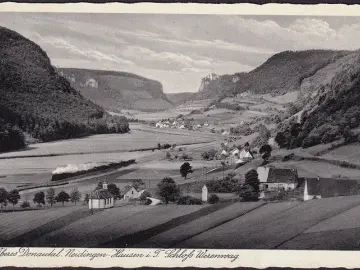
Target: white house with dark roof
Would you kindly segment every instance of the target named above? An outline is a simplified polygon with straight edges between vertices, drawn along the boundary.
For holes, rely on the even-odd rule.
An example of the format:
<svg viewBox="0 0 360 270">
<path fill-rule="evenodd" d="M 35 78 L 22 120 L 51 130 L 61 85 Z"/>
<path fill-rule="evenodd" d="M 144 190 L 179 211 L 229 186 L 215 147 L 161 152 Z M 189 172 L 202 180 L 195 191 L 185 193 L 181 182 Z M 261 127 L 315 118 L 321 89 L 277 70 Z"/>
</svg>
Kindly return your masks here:
<svg viewBox="0 0 360 270">
<path fill-rule="evenodd" d="M 262 166 L 257 168 L 258 176 L 261 186 L 261 190 L 267 191 L 276 190 L 292 190 L 296 188 L 298 181 L 298 175 L 296 169 L 279 168 L 268 167 L 266 166 Z"/>
<path fill-rule="evenodd" d="M 89 203 L 89 209 L 104 209 L 114 207 L 114 196 L 107 188 L 107 183 L 103 183 L 103 188 L 101 189 L 96 190 L 90 193 L 89 200 L 88 205 Z"/>
<path fill-rule="evenodd" d="M 134 199 L 138 199 L 145 190 L 138 190 L 133 187 L 134 186 L 128 185 L 126 186 L 125 186 L 123 190 L 121 190 L 120 194 L 123 198 L 123 200 Z"/>
</svg>

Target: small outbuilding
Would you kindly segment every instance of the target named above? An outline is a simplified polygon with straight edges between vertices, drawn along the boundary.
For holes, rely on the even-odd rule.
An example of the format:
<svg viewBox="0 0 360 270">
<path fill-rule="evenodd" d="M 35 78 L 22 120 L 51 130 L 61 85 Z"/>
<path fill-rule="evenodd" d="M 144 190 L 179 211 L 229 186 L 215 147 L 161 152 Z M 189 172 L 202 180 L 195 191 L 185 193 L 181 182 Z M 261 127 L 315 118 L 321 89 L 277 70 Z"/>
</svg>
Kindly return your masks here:
<svg viewBox="0 0 360 270">
<path fill-rule="evenodd" d="M 104 209 L 114 207 L 114 196 L 107 188 L 107 183 L 104 183 L 102 189 L 98 189 L 90 193 L 89 200 L 89 209 Z"/>
</svg>

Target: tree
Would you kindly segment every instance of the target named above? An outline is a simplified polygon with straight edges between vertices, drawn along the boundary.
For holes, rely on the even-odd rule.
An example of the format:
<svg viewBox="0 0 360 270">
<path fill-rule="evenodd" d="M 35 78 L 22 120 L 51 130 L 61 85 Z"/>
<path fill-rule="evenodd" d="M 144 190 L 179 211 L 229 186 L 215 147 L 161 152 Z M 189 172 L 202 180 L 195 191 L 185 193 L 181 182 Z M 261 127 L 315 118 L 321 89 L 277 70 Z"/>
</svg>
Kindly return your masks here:
<svg viewBox="0 0 360 270">
<path fill-rule="evenodd" d="M 75 188 L 71 191 L 70 196 L 70 201 L 76 204 L 76 203 L 80 201 L 81 195 L 81 194 L 77 188 Z"/>
<path fill-rule="evenodd" d="M 258 174 L 256 170 L 252 170 L 248 171 L 245 175 L 245 184 L 242 185 L 240 189 L 240 193 L 239 194 L 242 199 L 246 201 L 257 201 L 259 197 L 259 188 L 260 182 L 258 178 Z"/>
<path fill-rule="evenodd" d="M 108 186 L 108 188 L 109 192 L 113 194 L 115 199 L 120 197 L 120 189 L 115 185 L 117 184 L 111 183 Z"/>
<path fill-rule="evenodd" d="M 1 210 L 4 205 L 6 207 L 8 200 L 8 193 L 5 188 L 0 188 L 0 204 Z"/>
<path fill-rule="evenodd" d="M 344 138 L 346 143 L 352 142 L 351 141 L 354 136 L 353 133 L 350 128 L 349 126 L 346 126 L 343 132 L 343 136 Z"/>
<path fill-rule="evenodd" d="M 188 174 L 193 172 L 192 167 L 189 162 L 186 162 L 182 164 L 180 168 L 180 172 L 183 178 L 184 176 L 185 180 Z"/>
<path fill-rule="evenodd" d="M 35 203 L 40 207 L 41 204 L 45 205 L 45 196 L 44 192 L 38 192 L 36 193 L 35 193 L 33 201 Z"/>
<path fill-rule="evenodd" d="M 167 204 L 171 201 L 171 202 L 175 202 L 179 196 L 180 195 L 180 191 L 175 182 L 172 178 L 168 177 L 167 177 L 162 180 L 162 181 L 158 183 L 157 188 L 157 193 L 160 198 Z"/>
<path fill-rule="evenodd" d="M 266 144 L 260 147 L 259 152 L 262 156 L 263 160 L 267 161 L 268 159 L 271 155 L 272 147 L 268 144 Z"/>
<path fill-rule="evenodd" d="M 144 181 L 140 179 L 136 179 L 132 180 L 132 181 L 131 185 L 137 190 L 143 189 L 145 185 Z"/>
<path fill-rule="evenodd" d="M 103 182 L 101 181 L 99 182 L 98 183 L 96 187 L 95 190 L 103 189 Z"/>
<path fill-rule="evenodd" d="M 287 145 L 287 139 L 283 132 L 279 132 L 275 137 L 275 141 L 280 147 L 281 148 L 286 147 Z"/>
<path fill-rule="evenodd" d="M 46 202 L 51 205 L 52 208 L 52 205 L 56 203 L 55 194 L 55 190 L 53 188 L 49 188 L 46 192 Z"/>
<path fill-rule="evenodd" d="M 18 202 L 21 197 L 18 190 L 14 189 L 15 190 L 11 190 L 8 194 L 8 202 L 12 204 L 13 206 L 14 207 Z"/>
<path fill-rule="evenodd" d="M 89 193 L 88 195 L 87 193 L 84 198 L 84 204 L 88 204 L 90 197 Z"/>
<path fill-rule="evenodd" d="M 64 191 L 61 191 L 56 197 L 56 201 L 59 202 L 61 202 L 64 207 L 64 202 L 69 202 L 70 198 L 69 194 Z"/>
</svg>

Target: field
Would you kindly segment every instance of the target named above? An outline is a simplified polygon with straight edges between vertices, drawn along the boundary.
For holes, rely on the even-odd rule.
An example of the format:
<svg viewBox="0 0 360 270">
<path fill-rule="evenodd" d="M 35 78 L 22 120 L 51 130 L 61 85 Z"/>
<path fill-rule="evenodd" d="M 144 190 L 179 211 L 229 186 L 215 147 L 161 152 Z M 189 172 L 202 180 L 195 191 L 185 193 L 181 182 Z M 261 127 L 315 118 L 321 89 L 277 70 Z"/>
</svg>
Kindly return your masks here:
<svg viewBox="0 0 360 270">
<path fill-rule="evenodd" d="M 313 177 L 336 178 L 351 178 L 360 179 L 360 170 L 342 167 L 323 162 L 303 160 L 301 161 L 275 162 L 271 164 L 275 166 L 281 168 L 295 168 L 298 170 L 298 174 L 303 177 Z"/>
<path fill-rule="evenodd" d="M 194 133 L 190 133 L 186 131 L 167 131 L 154 129 L 150 132 L 149 130 L 136 130 L 136 128 L 127 134 L 116 134 L 96 135 L 85 138 L 66 140 L 48 143 L 43 143 L 30 145 L 27 150 L 21 151 L 4 153 L 0 154 L 0 158 L 31 156 L 62 155 L 93 153 L 102 153 L 123 152 L 139 150 L 153 148 L 157 148 L 157 143 L 166 144 L 186 144 L 201 143 L 213 141 L 214 136 L 211 137 L 204 134 Z"/>
<path fill-rule="evenodd" d="M 47 246 L 55 242 L 59 246 L 78 246 L 95 247 L 108 242 L 116 241 L 118 238 L 157 226 L 178 217 L 190 214 L 191 213 L 199 210 L 204 206 L 174 206 L 160 206 L 156 207 L 148 206 L 136 206 L 118 207 L 100 212 L 73 223 L 49 234 L 45 235 L 39 239 L 35 240 L 32 244 L 38 246 Z M 123 244 L 120 241 L 119 245 Z"/>
<path fill-rule="evenodd" d="M 60 207 L 51 209 L 41 210 L 36 210 L 21 212 L 16 212 L 4 213 L 0 214 L 0 232 L 1 230 L 0 239 L 0 244 L 5 243 L 6 241 L 27 233 L 43 225 L 61 218 L 66 216 L 77 211 L 81 211 L 86 207 L 82 206 L 71 206 L 69 207 Z M 11 208 L 11 206 L 8 207 Z"/>
<path fill-rule="evenodd" d="M 334 249 L 357 250 L 359 249 L 360 239 L 360 228 L 359 215 L 360 207 L 357 206 L 334 217 L 326 220 L 312 227 L 290 241 L 279 247 L 281 249 L 294 249 L 292 248 L 301 249 Z M 308 240 L 312 238 L 312 242 Z"/>
<path fill-rule="evenodd" d="M 359 164 L 360 166 L 360 158 L 359 154 L 360 148 L 360 144 L 356 143 L 357 144 L 351 144 L 343 146 L 340 147 L 330 151 L 322 156 L 323 158 L 347 161 L 355 164 Z"/>
<path fill-rule="evenodd" d="M 184 224 L 178 226 L 163 233 L 157 235 L 145 241 L 142 241 L 139 245 L 133 246 L 136 248 L 169 248 L 173 247 L 177 243 L 182 242 L 198 234 L 220 225 L 228 220 L 232 220 L 253 210 L 262 205 L 262 202 L 255 202 L 253 203 L 238 203 L 232 204 L 228 206 L 210 214 L 199 218 L 191 222 Z"/>
<path fill-rule="evenodd" d="M 0 228 L 2 232 L 0 239 L 1 245 L 12 246 L 21 243 L 27 246 L 109 247 L 160 248 L 207 248 L 272 249 L 276 248 L 285 249 L 358 249 L 360 226 L 358 219 L 358 214 L 360 210 L 360 196 L 350 196 L 321 199 L 304 202 L 290 202 L 268 203 L 259 202 L 249 203 L 225 203 L 212 205 L 192 206 L 165 205 L 159 206 L 124 205 L 119 202 L 115 208 L 99 211 L 92 214 L 85 206 L 58 207 L 50 209 L 25 212 L 1 213 Z"/>
<path fill-rule="evenodd" d="M 268 204 L 240 217 L 213 229 L 198 235 L 176 246 L 184 248 L 228 248 L 251 249 L 270 249 L 275 248 L 320 222 L 337 215 L 360 204 L 360 197 L 351 196 L 349 197 L 343 197 L 324 199 L 302 203 L 278 203 Z"/>
<path fill-rule="evenodd" d="M 127 182 L 117 177 L 129 173 L 132 174 L 124 178 L 144 178 L 148 179 L 154 177 L 158 180 L 175 173 L 179 174 L 180 163 L 170 164 L 171 168 L 164 168 L 163 161 L 158 161 L 165 158 L 166 150 L 144 151 L 140 151 L 128 152 L 130 150 L 156 147 L 158 142 L 162 144 L 166 143 L 179 145 L 186 144 L 186 149 L 193 150 L 208 147 L 208 142 L 210 142 L 209 146 L 213 143 L 222 139 L 222 135 L 201 132 L 181 130 L 159 130 L 145 125 L 133 124 L 131 134 L 121 134 L 97 135 L 86 138 L 31 145 L 27 151 L 10 152 L 0 154 L 0 186 L 4 187 L 9 190 L 25 185 L 42 185 L 50 182 L 52 172 L 58 167 L 62 167 L 71 164 L 77 165 L 91 162 L 101 164 L 131 159 L 135 159 L 138 164 L 144 164 L 150 161 L 157 161 L 157 166 L 151 163 L 143 167 L 139 166 L 125 170 L 118 170 L 117 173 L 108 175 L 109 180 L 123 187 Z M 98 180 L 103 180 L 103 177 L 94 177 L 83 179 L 78 176 L 79 180 L 73 181 L 70 185 L 54 188 L 57 190 L 69 191 L 76 186 L 82 192 L 86 192 L 91 191 Z M 34 191 L 44 190 L 45 188 L 23 192 L 22 195 L 27 195 L 25 199 L 30 200 Z M 202 166 L 195 162 L 193 166 L 196 170 Z M 179 156 L 183 153 L 176 150 Z M 139 170 L 136 174 L 132 173 L 135 170 Z M 155 173 L 159 169 L 161 173 Z"/>
</svg>

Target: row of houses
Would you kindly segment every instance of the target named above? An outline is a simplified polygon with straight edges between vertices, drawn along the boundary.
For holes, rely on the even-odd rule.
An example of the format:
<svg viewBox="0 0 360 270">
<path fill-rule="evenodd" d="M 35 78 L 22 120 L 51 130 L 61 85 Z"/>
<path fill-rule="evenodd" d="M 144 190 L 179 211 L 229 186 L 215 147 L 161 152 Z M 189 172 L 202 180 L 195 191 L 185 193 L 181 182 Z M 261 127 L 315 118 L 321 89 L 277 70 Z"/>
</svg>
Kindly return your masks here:
<svg viewBox="0 0 360 270">
<path fill-rule="evenodd" d="M 306 201 L 314 199 L 318 199 L 339 196 L 343 196 L 360 195 L 360 180 L 348 179 L 324 178 L 302 178 L 298 177 L 297 169 L 277 168 L 262 166 L 264 167 L 258 167 L 257 170 L 260 182 L 260 189 L 262 193 L 261 197 L 266 197 L 267 192 L 280 190 L 289 191 L 294 190 L 298 194 L 300 194 L 303 200 Z"/>
<path fill-rule="evenodd" d="M 177 120 L 171 121 L 168 120 L 164 121 L 160 121 L 155 124 L 155 127 L 158 128 L 165 129 L 163 128 L 181 129 L 186 129 L 186 127 L 184 121 L 175 121 Z M 195 129 L 200 128 L 204 126 L 204 127 L 208 127 L 209 126 L 208 122 L 205 122 L 203 125 L 201 124 L 192 125 L 192 129 Z"/>
</svg>

